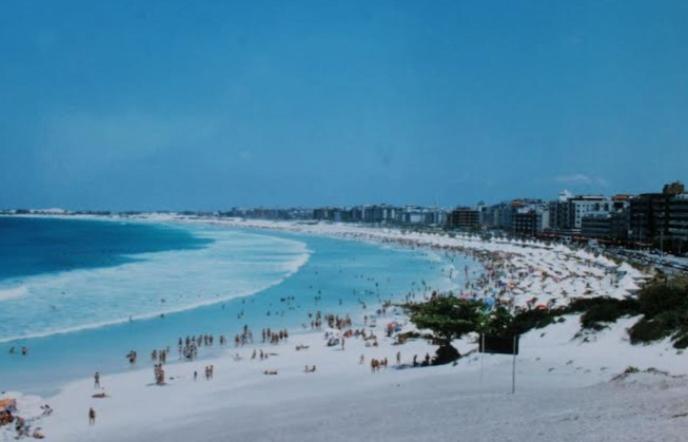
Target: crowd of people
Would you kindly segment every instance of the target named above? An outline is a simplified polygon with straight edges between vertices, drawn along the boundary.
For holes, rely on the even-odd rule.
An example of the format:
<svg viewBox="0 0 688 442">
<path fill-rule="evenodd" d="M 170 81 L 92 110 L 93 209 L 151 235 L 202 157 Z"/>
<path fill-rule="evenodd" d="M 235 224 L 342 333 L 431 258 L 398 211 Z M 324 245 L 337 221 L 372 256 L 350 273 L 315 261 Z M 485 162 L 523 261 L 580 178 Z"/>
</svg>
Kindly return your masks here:
<svg viewBox="0 0 688 442">
<path fill-rule="evenodd" d="M 288 339 L 289 335 L 288 331 L 286 329 L 282 329 L 278 331 L 273 331 L 269 328 L 264 328 L 262 331 L 262 344 L 267 342 L 273 344 L 278 344 Z"/>
<path fill-rule="evenodd" d="M 244 325 L 242 333 L 235 335 L 235 347 L 242 347 L 245 345 L 253 343 L 253 335 L 251 331 L 248 327 L 248 325 Z"/>
<path fill-rule="evenodd" d="M 370 365 L 371 367 L 371 371 L 374 373 L 378 371 L 382 368 L 387 368 L 388 364 L 388 360 L 385 356 L 385 358 L 381 359 L 372 358 L 371 361 Z"/>
<path fill-rule="evenodd" d="M 38 439 L 44 439 L 45 436 L 40 426 L 32 427 L 36 418 L 28 419 L 18 415 L 13 414 L 17 411 L 16 404 L 13 400 L 6 400 L 3 402 L 9 402 L 9 405 L 3 406 L 0 410 L 0 426 L 7 425 L 14 423 L 14 429 L 16 434 L 15 439 L 19 439 L 27 437 Z M 53 409 L 47 404 L 40 405 L 41 413 L 41 417 L 52 415 Z"/>
<path fill-rule="evenodd" d="M 158 350 L 156 349 L 151 352 L 151 360 L 155 363 L 159 363 L 164 364 L 167 360 L 167 356 L 169 352 L 169 347 L 167 348 Z"/>
</svg>

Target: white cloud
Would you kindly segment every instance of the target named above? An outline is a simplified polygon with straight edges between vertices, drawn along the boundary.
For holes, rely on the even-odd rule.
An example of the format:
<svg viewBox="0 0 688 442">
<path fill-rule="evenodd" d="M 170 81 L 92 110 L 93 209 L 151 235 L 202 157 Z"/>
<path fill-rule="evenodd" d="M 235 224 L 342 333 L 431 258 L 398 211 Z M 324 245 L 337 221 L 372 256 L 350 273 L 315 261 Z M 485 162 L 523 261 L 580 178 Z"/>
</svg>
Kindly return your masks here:
<svg viewBox="0 0 688 442">
<path fill-rule="evenodd" d="M 604 187 L 608 186 L 608 182 L 604 178 L 600 177 L 593 176 L 582 173 L 575 173 L 568 175 L 562 175 L 555 177 L 555 181 L 564 184 L 572 185 L 576 185 L 599 186 Z"/>
</svg>

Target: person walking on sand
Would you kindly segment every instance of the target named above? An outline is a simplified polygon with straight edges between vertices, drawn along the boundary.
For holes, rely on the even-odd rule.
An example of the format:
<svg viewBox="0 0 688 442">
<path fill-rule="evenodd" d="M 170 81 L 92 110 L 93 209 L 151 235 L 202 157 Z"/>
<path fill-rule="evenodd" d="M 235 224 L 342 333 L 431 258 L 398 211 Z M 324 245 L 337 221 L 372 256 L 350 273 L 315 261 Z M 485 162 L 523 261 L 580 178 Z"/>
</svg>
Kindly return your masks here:
<svg viewBox="0 0 688 442">
<path fill-rule="evenodd" d="M 90 425 L 94 425 L 95 423 L 96 415 L 95 411 L 92 407 L 88 409 L 90 410 L 89 411 L 88 415 L 89 419 L 89 423 Z"/>
<path fill-rule="evenodd" d="M 94 375 L 94 387 L 100 387 L 100 375 L 98 371 L 96 371 Z"/>
</svg>

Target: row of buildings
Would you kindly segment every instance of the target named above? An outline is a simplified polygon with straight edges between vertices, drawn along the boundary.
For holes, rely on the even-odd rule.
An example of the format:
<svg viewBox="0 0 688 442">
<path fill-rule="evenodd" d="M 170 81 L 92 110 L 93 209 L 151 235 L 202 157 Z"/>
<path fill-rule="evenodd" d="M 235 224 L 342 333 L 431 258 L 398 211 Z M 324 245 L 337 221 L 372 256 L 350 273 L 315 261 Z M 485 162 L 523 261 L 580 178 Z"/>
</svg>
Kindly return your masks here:
<svg viewBox="0 0 688 442">
<path fill-rule="evenodd" d="M 634 195 L 622 194 L 610 196 L 598 195 L 574 195 L 563 191 L 557 200 L 551 201 L 520 199 L 488 206 L 481 204 L 474 208 L 458 208 L 450 213 L 448 227 L 465 230 L 502 230 L 516 236 L 527 236 L 587 240 L 594 239 L 601 242 L 650 247 L 678 253 L 688 253 L 688 195 L 682 182 L 675 182 L 664 186 L 661 192 Z"/>
<path fill-rule="evenodd" d="M 684 253 L 688 252 L 688 194 L 680 181 L 665 185 L 661 192 L 635 195 L 621 194 L 611 196 L 599 195 L 574 195 L 566 191 L 562 192 L 556 200 L 548 201 L 537 199 L 518 199 L 491 205 L 481 203 L 473 207 L 460 207 L 450 210 L 433 207 L 406 206 L 402 207 L 384 204 L 347 207 L 324 207 L 313 209 L 296 208 L 286 209 L 233 209 L 220 215 L 281 220 L 311 220 L 337 222 L 351 222 L 381 225 L 414 226 L 481 232 L 496 231 L 519 237 L 557 238 L 569 240 L 595 240 L 606 243 L 654 247 L 662 250 Z"/>
<path fill-rule="evenodd" d="M 276 209 L 246 209 L 234 208 L 228 211 L 219 212 L 221 216 L 268 219 L 277 220 L 310 220 L 336 222 L 349 222 L 382 225 L 410 225 L 434 227 L 446 227 L 448 213 L 445 209 L 414 206 L 399 207 L 385 204 L 378 205 L 364 205 L 349 207 L 324 207 L 312 209 L 298 208 Z"/>
</svg>

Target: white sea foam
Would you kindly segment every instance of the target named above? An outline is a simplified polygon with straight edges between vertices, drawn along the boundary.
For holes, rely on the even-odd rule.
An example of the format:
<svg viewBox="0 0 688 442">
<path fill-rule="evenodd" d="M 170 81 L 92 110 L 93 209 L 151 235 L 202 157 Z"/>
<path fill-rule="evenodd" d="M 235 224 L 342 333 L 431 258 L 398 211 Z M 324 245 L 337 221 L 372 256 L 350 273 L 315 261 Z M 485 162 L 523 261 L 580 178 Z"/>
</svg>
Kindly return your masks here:
<svg viewBox="0 0 688 442">
<path fill-rule="evenodd" d="M 14 299 L 24 297 L 27 293 L 27 287 L 23 285 L 18 286 L 10 287 L 4 287 L 0 288 L 0 302 Z"/>
<path fill-rule="evenodd" d="M 137 261 L 114 267 L 77 270 L 26 278 L 20 289 L 5 290 L 6 298 L 0 313 L 0 342 L 84 330 L 191 309 L 257 293 L 279 284 L 296 272 L 308 261 L 311 252 L 303 242 L 267 235 L 216 229 L 200 229 L 195 234 L 215 240 L 206 248 L 195 250 L 172 251 L 135 255 Z"/>
</svg>

